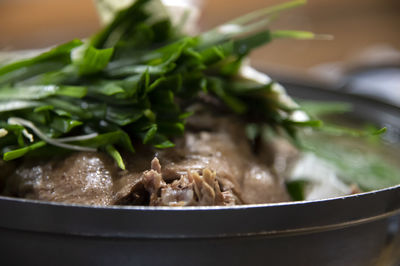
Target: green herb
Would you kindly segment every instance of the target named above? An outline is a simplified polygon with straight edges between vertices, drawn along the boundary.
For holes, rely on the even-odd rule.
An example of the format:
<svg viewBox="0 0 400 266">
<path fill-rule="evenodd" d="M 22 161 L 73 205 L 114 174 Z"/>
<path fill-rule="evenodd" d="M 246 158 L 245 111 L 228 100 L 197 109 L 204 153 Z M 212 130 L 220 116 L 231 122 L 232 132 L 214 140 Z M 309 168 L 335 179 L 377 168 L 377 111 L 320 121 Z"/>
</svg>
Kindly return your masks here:
<svg viewBox="0 0 400 266">
<path fill-rule="evenodd" d="M 292 198 L 292 200 L 297 201 L 301 201 L 305 199 L 305 187 L 307 186 L 308 182 L 309 181 L 303 180 L 293 180 L 295 181 L 290 181 L 286 183 L 286 187 L 289 194 Z"/>
<path fill-rule="evenodd" d="M 350 112 L 352 109 L 352 105 L 348 103 L 340 102 L 327 102 L 325 101 L 321 102 L 317 101 L 313 101 L 297 100 L 297 101 L 300 105 L 302 109 L 309 113 L 311 115 L 318 117 L 325 115 L 340 114 Z"/>
<path fill-rule="evenodd" d="M 134 152 L 132 140 L 140 140 L 144 143 L 159 148 L 173 147 L 172 138 L 184 134 L 185 118 L 190 115 L 185 109 L 187 101 L 193 101 L 200 93 L 208 93 L 218 98 L 236 113 L 253 119 L 256 124 L 267 124 L 276 131 L 285 131 L 295 139 L 297 127 L 319 126 L 319 122 L 314 121 L 298 122 L 292 120 L 291 115 L 296 109 L 279 99 L 280 92 L 273 89 L 276 83 L 260 84 L 237 76 L 244 57 L 252 50 L 277 38 L 309 39 L 315 37 L 313 33 L 292 31 L 269 31 L 268 24 L 282 11 L 304 4 L 304 0 L 298 0 L 253 12 L 196 36 L 185 36 L 165 18 L 157 18 L 147 10 L 150 0 L 138 0 L 128 8 L 117 13 L 113 21 L 86 42 L 75 40 L 59 46 L 35 57 L 0 67 L 0 124 L 8 133 L 0 138 L 1 152 L 4 160 L 16 159 L 34 150 L 46 152 L 54 146 L 66 149 L 89 151 L 103 149 L 116 161 L 120 168 L 126 168 L 118 149 L 122 148 Z"/>
<path fill-rule="evenodd" d="M 319 158 L 325 160 L 335 167 L 335 171 L 342 180 L 349 184 L 356 184 L 361 190 L 366 191 L 380 189 L 396 185 L 400 183 L 400 174 L 397 162 L 394 158 L 398 158 L 398 154 L 396 154 L 386 147 L 381 145 L 367 142 L 368 139 L 356 137 L 339 135 L 335 137 L 331 134 L 324 134 L 319 132 L 318 134 L 305 135 L 301 137 L 304 150 L 312 152 Z"/>
<path fill-rule="evenodd" d="M 386 132 L 386 127 L 378 129 L 373 126 L 365 128 L 354 128 L 355 124 L 353 127 L 343 126 L 336 122 L 328 122 L 332 119 L 325 119 L 329 116 L 347 113 L 352 111 L 352 105 L 348 103 L 342 102 L 332 102 L 310 101 L 306 101 L 300 100 L 298 101 L 301 105 L 301 109 L 306 112 L 309 116 L 317 121 L 321 119 L 325 121 L 324 125 L 316 127 L 316 130 L 326 133 L 333 136 L 342 136 L 365 137 L 377 136 Z M 305 123 L 312 123 L 312 120 Z M 351 122 L 354 124 L 354 121 Z"/>
</svg>

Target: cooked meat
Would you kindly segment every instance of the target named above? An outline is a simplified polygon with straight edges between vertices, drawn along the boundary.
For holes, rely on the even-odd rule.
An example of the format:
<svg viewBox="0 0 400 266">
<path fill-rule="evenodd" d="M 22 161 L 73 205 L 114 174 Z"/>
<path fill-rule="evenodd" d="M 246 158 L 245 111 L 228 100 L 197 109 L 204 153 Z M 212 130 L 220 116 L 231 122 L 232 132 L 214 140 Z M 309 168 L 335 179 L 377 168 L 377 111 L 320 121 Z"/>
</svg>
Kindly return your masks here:
<svg viewBox="0 0 400 266">
<path fill-rule="evenodd" d="M 276 174 L 282 177 L 288 177 L 292 169 L 295 165 L 300 155 L 300 151 L 295 148 L 288 140 L 281 137 L 276 137 L 272 140 L 268 141 L 264 141 L 260 143 L 260 147 L 258 155 L 261 160 L 266 162 L 267 165 L 276 172 Z"/>
<path fill-rule="evenodd" d="M 148 170 L 151 161 L 154 157 L 154 151 L 148 148 L 143 146 L 136 146 L 136 154 L 127 154 L 124 156 L 125 162 L 127 169 L 124 171 L 119 171 L 117 177 L 113 179 L 114 184 L 113 188 L 114 194 L 113 204 L 118 205 L 148 205 L 149 201 L 149 196 L 147 192 L 144 187 L 142 176 L 144 171 Z M 112 167 L 116 167 L 114 163 Z"/>
<path fill-rule="evenodd" d="M 112 203 L 113 195 L 113 176 L 116 176 L 115 168 L 111 167 L 110 158 L 104 154 L 100 153 L 83 153 L 75 153 L 62 160 L 59 158 L 40 163 L 34 162 L 26 162 L 21 165 L 9 179 L 7 186 L 8 193 L 14 195 L 25 198 L 59 202 L 73 203 L 95 205 L 108 205 Z"/>
<path fill-rule="evenodd" d="M 216 173 L 206 168 L 202 170 L 202 174 L 200 175 L 196 172 L 191 172 L 190 170 L 185 174 L 181 175 L 180 178 L 175 180 L 171 183 L 167 184 L 162 176 L 161 166 L 158 159 L 154 158 L 151 163 L 152 169 L 143 173 L 143 181 L 145 189 L 150 193 L 150 205 L 175 206 L 199 206 L 222 205 L 234 205 L 236 201 L 232 191 L 221 191 L 219 184 L 216 177 Z"/>
<path fill-rule="evenodd" d="M 216 177 L 221 187 L 221 191 L 231 191 L 236 199 L 235 204 L 261 203 L 289 201 L 289 198 L 283 180 L 267 167 L 265 159 L 268 153 L 272 158 L 271 161 L 274 161 L 272 152 L 263 151 L 263 157 L 257 156 L 252 152 L 250 144 L 245 134 L 243 122 L 233 116 L 222 115 L 219 117 L 209 112 L 198 112 L 195 118 L 187 122 L 192 132 L 186 133 L 185 137 L 176 142 L 176 148 L 163 151 L 158 154 L 163 168 L 163 175 L 166 180 L 176 179 L 185 174 L 189 169 L 200 173 L 203 169 L 208 168 L 216 172 Z M 270 148 L 265 145 L 264 150 Z"/>
<path fill-rule="evenodd" d="M 196 119 L 189 119 L 187 126 L 190 130 L 181 138 L 175 141 L 177 147 L 159 151 L 140 145 L 136 154 L 123 154 L 128 169 L 122 172 L 107 155 L 100 152 L 96 153 L 79 152 L 73 153 L 64 158 L 53 158 L 47 161 L 24 162 L 19 165 L 6 183 L 5 194 L 20 197 L 50 201 L 95 205 L 111 205 L 115 204 L 181 206 L 227 205 L 278 202 L 290 200 L 283 181 L 276 173 L 283 172 L 272 170 L 266 165 L 274 161 L 267 145 L 262 146 L 262 150 L 258 155 L 254 154 L 246 137 L 243 123 L 237 118 L 224 115 L 219 117 L 209 112 L 198 112 Z M 289 158 L 294 152 L 290 152 L 286 155 L 279 155 Z"/>
</svg>

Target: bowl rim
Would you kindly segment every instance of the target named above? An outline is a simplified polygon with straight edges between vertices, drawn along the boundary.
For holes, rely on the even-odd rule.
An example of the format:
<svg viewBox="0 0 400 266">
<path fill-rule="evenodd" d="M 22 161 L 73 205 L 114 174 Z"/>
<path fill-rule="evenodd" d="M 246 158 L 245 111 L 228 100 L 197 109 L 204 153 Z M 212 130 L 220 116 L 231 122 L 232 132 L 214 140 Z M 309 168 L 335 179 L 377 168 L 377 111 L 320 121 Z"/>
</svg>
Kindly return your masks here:
<svg viewBox="0 0 400 266">
<path fill-rule="evenodd" d="M 400 189 L 400 184 L 375 190 L 362 192 L 348 195 L 324 198 L 322 199 L 293 201 L 269 203 L 244 204 L 240 205 L 224 206 L 151 206 L 129 205 L 110 205 L 106 206 L 98 205 L 92 205 L 71 203 L 55 202 L 40 200 L 13 197 L 0 195 L 0 201 L 12 201 L 23 204 L 26 203 L 33 203 L 41 205 L 47 205 L 68 207 L 72 207 L 96 209 L 108 209 L 112 210 L 114 209 L 137 210 L 148 210 L 179 211 L 216 210 L 233 209 L 254 208 L 273 207 L 286 206 L 310 204 L 318 202 L 325 202 L 339 200 L 345 200 L 349 198 L 357 198 L 372 194 L 374 195 L 381 192 Z"/>
<path fill-rule="evenodd" d="M 275 236 L 310 233 L 327 230 L 333 230 L 380 220 L 396 215 L 400 213 L 400 184 L 390 187 L 351 195 L 315 200 L 230 206 L 178 207 L 146 206 L 94 206 L 60 203 L 0 196 L 0 212 L 5 214 L 0 220 L 0 228 L 11 230 L 27 231 L 35 233 L 46 233 L 79 236 L 130 238 L 207 238 Z M 400 114 L 400 108 L 378 100 L 325 89 L 308 84 L 298 84 L 288 81 L 289 87 L 294 85 L 301 88 L 305 91 L 310 90 L 329 96 L 333 95 L 344 97 L 350 101 L 355 100 L 367 106 L 373 106 L 382 112 L 396 113 Z"/>
<path fill-rule="evenodd" d="M 400 184 L 389 188 L 345 196 L 318 200 L 265 204 L 253 204 L 233 206 L 184 207 L 140 206 L 93 206 L 39 201 L 0 196 L 0 211 L 7 214 L 0 221 L 0 227 L 8 230 L 27 231 L 32 233 L 51 234 L 86 237 L 127 238 L 152 239 L 179 239 L 222 238 L 251 237 L 278 237 L 335 230 L 377 221 L 400 214 Z"/>
</svg>

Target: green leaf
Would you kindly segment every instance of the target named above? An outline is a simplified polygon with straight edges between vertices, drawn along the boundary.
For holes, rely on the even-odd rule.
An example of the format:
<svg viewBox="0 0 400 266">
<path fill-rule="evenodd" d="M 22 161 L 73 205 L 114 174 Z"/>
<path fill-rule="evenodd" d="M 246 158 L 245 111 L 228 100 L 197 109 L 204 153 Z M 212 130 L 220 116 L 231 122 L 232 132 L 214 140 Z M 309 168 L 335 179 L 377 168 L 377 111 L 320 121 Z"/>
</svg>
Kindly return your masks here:
<svg viewBox="0 0 400 266">
<path fill-rule="evenodd" d="M 50 72 L 57 71 L 55 72 L 60 72 L 63 67 L 65 67 L 69 60 L 69 55 L 65 55 L 61 57 L 63 58 L 58 58 L 50 59 L 47 61 L 40 62 L 30 65 L 26 67 L 22 67 L 13 71 L 0 75 L 0 86 L 8 86 L 12 84 L 24 85 L 25 84 L 29 85 L 34 84 L 39 81 L 40 83 L 42 83 L 40 80 Z M 47 84 L 52 82 L 42 82 Z"/>
<path fill-rule="evenodd" d="M 313 120 L 301 121 L 297 121 L 286 119 L 282 122 L 289 125 L 292 125 L 304 127 L 323 127 L 323 122 L 320 120 Z"/>
<path fill-rule="evenodd" d="M 54 106 L 50 105 L 44 105 L 42 106 L 37 107 L 32 111 L 35 113 L 43 112 L 47 111 L 54 110 Z"/>
<path fill-rule="evenodd" d="M 118 12 L 111 23 L 109 24 L 98 33 L 90 39 L 90 44 L 97 48 L 111 47 L 115 45 L 119 41 L 121 37 L 127 29 L 131 28 L 139 22 L 144 21 L 147 17 L 143 13 L 143 6 L 150 1 L 148 0 L 136 0 L 134 4 L 129 7 Z"/>
<path fill-rule="evenodd" d="M 149 93 L 154 90 L 169 90 L 175 92 L 179 92 L 182 88 L 182 75 L 180 74 L 176 74 L 174 75 L 164 76 L 159 78 L 152 83 L 151 83 L 146 92 Z"/>
<path fill-rule="evenodd" d="M 154 137 L 158 129 L 157 126 L 157 124 L 153 124 L 150 128 L 146 133 L 144 137 L 143 142 L 144 144 L 148 144 Z"/>
<path fill-rule="evenodd" d="M 343 136 L 362 137 L 377 136 L 385 133 L 387 129 L 385 127 L 380 129 L 376 129 L 375 127 L 369 128 L 357 129 L 359 128 L 352 128 L 345 126 L 338 125 L 336 124 L 328 123 L 323 126 L 316 129 L 317 130 L 324 133 L 329 134 L 333 136 Z"/>
<path fill-rule="evenodd" d="M 81 86 L 59 86 L 57 92 L 56 90 L 56 95 L 71 97 L 76 98 L 82 98 L 85 96 L 86 96 L 88 90 L 87 87 Z"/>
<path fill-rule="evenodd" d="M 121 130 L 116 130 L 116 131 L 100 134 L 97 136 L 88 140 L 87 140 L 72 142 L 74 144 L 87 147 L 91 147 L 95 148 L 104 147 L 110 144 L 114 144 L 119 145 L 125 149 L 129 151 L 134 152 L 134 148 L 133 147 L 130 139 L 127 133 Z"/>
<path fill-rule="evenodd" d="M 233 49 L 236 54 L 243 56 L 243 55 L 247 55 L 251 50 L 267 43 L 271 41 L 272 39 L 271 35 L 269 30 L 264 30 L 266 31 L 259 32 L 247 37 L 238 40 L 234 42 L 234 47 Z"/>
<path fill-rule="evenodd" d="M 221 68 L 220 73 L 223 75 L 229 76 L 233 76 L 238 74 L 240 69 L 242 65 L 242 62 L 245 57 L 244 56 L 240 56 L 240 57 L 231 62 L 228 63 L 223 65 Z"/>
<path fill-rule="evenodd" d="M 332 114 L 340 114 L 349 112 L 353 109 L 351 104 L 342 102 L 328 102 L 312 101 L 308 101 L 300 100 L 298 101 L 301 107 L 301 109 L 313 116 L 320 116 Z"/>
<path fill-rule="evenodd" d="M 179 120 L 182 120 L 187 118 L 193 115 L 195 113 L 193 112 L 186 112 L 179 115 Z"/>
<path fill-rule="evenodd" d="M 54 113 L 61 117 L 67 117 L 71 118 L 72 116 L 72 114 L 71 113 L 61 109 L 54 109 L 54 105 L 53 108 Z"/>
<path fill-rule="evenodd" d="M 126 168 L 121 155 L 120 154 L 115 148 L 113 145 L 106 145 L 105 148 L 106 152 L 113 158 L 119 167 L 123 170 L 127 169 Z"/>
<path fill-rule="evenodd" d="M 114 50 L 113 48 L 103 49 L 97 49 L 92 46 L 88 46 L 84 51 L 82 56 L 78 59 L 73 62 L 77 67 L 79 74 L 84 75 L 93 74 L 103 70 L 109 62 L 112 56 Z"/>
<path fill-rule="evenodd" d="M 230 82 L 226 85 L 225 86 L 229 92 L 230 92 L 236 95 L 245 96 L 255 96 L 262 99 L 263 97 L 266 101 L 269 97 L 268 97 L 272 92 L 272 87 L 274 83 L 272 82 L 265 84 L 263 84 L 257 83 L 251 80 L 235 80 L 231 82 Z"/>
<path fill-rule="evenodd" d="M 157 42 L 164 42 L 171 39 L 175 33 L 173 27 L 172 29 L 172 24 L 170 20 L 162 20 L 155 23 L 151 26 L 152 30 L 154 33 L 154 41 Z"/>
<path fill-rule="evenodd" d="M 54 117 L 51 123 L 50 124 L 51 127 L 63 133 L 67 133 L 73 129 L 74 128 L 83 124 L 83 122 L 75 120 L 67 119 L 60 117 Z"/>
<path fill-rule="evenodd" d="M 43 103 L 54 106 L 56 112 L 60 115 L 65 115 L 69 116 L 72 114 L 77 116 L 83 119 L 89 119 L 93 117 L 93 113 L 89 112 L 83 108 L 86 104 L 77 105 L 77 103 L 69 100 L 58 99 L 54 98 L 48 98 L 42 101 L 45 102 Z M 60 112 L 56 111 L 59 110 Z"/>
<path fill-rule="evenodd" d="M 11 100 L 9 99 L 17 100 L 15 99 L 22 100 L 37 100 L 49 97 L 55 95 L 59 95 L 77 98 L 81 98 L 85 96 L 87 91 L 86 87 L 78 86 L 68 86 L 46 85 L 33 85 L 31 86 L 5 87 L 0 89 L 0 100 Z"/>
<path fill-rule="evenodd" d="M 222 45 L 219 45 L 213 46 L 202 51 L 200 53 L 201 58 L 203 63 L 207 65 L 210 65 L 225 59 L 225 57 L 233 52 L 234 44 L 231 40 Z"/>
<path fill-rule="evenodd" d="M 305 199 L 305 187 L 307 186 L 308 182 L 309 181 L 303 180 L 296 180 L 286 183 L 286 187 L 290 196 L 291 196 L 292 200 L 297 201 L 301 201 Z"/>
<path fill-rule="evenodd" d="M 69 55 L 72 49 L 73 49 L 83 44 L 81 40 L 76 39 L 61 45 L 57 46 L 54 48 L 35 57 L 15 62 L 11 64 L 0 67 L 0 76 L 12 71 L 14 71 L 21 68 L 30 66 L 46 60 L 48 60 L 61 55 Z"/>
<path fill-rule="evenodd" d="M 199 37 L 201 45 L 207 47 L 211 44 L 215 44 L 229 39 L 235 39 L 236 37 L 245 35 L 254 32 L 259 32 L 266 28 L 273 18 L 282 11 L 290 9 L 306 3 L 306 0 L 295 0 L 270 7 L 262 8 L 227 22 L 215 28 L 200 35 Z"/>
<path fill-rule="evenodd" d="M 176 145 L 175 144 L 168 140 L 164 140 L 166 141 L 163 141 L 157 144 L 154 144 L 154 147 L 160 149 L 172 148 Z"/>
<path fill-rule="evenodd" d="M 4 153 L 3 158 L 4 161 L 8 161 L 13 160 L 19 158 L 23 156 L 29 152 L 42 147 L 46 145 L 46 142 L 42 141 L 40 141 L 28 146 L 26 146 L 22 148 L 14 150 Z"/>
<path fill-rule="evenodd" d="M 89 88 L 89 91 L 92 92 L 103 94 L 107 96 L 110 96 L 122 93 L 125 93 L 125 91 L 121 85 L 119 84 L 122 83 L 118 81 L 114 81 L 102 80 L 104 81 L 99 81 L 98 83 L 94 85 Z"/>
<path fill-rule="evenodd" d="M 271 37 L 275 39 L 280 38 L 298 39 L 302 39 L 306 40 L 309 39 L 313 39 L 316 37 L 314 33 L 305 31 L 286 30 L 280 30 L 278 31 L 274 31 L 271 33 Z"/>
<path fill-rule="evenodd" d="M 174 122 L 176 123 L 170 122 L 158 122 L 159 128 L 161 132 L 166 132 L 164 133 L 170 136 L 179 136 L 183 135 L 184 131 L 185 128 L 183 123 L 179 122 Z"/>
<path fill-rule="evenodd" d="M 108 72 L 109 75 L 113 77 L 127 76 L 128 75 L 140 74 L 147 71 L 149 73 L 154 75 L 158 75 L 165 74 L 173 70 L 176 66 L 174 63 L 170 63 L 168 62 L 166 63 L 154 66 L 144 65 L 140 65 L 128 66 L 124 67 L 114 70 Z"/>
<path fill-rule="evenodd" d="M 216 95 L 224 101 L 226 105 L 230 107 L 233 111 L 239 114 L 244 114 L 247 110 L 247 105 L 239 99 L 234 96 L 229 94 L 224 88 L 224 84 L 223 84 L 222 80 L 216 79 L 217 78 L 213 78 L 208 80 L 209 85 L 209 89 L 213 91 Z"/>
<path fill-rule="evenodd" d="M 145 80 L 148 73 L 144 73 L 136 74 L 128 77 L 121 80 L 101 80 L 97 81 L 94 85 L 89 87 L 89 90 L 91 93 L 102 94 L 109 96 L 119 94 L 117 97 L 128 99 L 128 98 L 132 99 L 136 99 L 137 96 L 142 87 L 145 86 Z"/>
<path fill-rule="evenodd" d="M 8 124 L 8 123 L 4 121 L 0 121 L 0 127 L 6 129 L 9 133 L 9 134 L 6 135 L 8 136 L 12 135 L 10 133 L 13 133 L 14 138 L 12 139 L 16 140 L 16 144 L 14 141 L 14 144 L 20 147 L 24 147 L 25 145 L 24 137 L 22 133 L 22 132 L 25 128 L 24 127 L 20 125 Z M 7 141 L 6 145 L 10 145 Z M 1 148 L 4 150 L 4 147 Z"/>
<path fill-rule="evenodd" d="M 348 135 L 344 136 L 335 136 L 330 134 L 318 133 L 301 136 L 303 148 L 307 151 L 314 153 L 317 157 L 326 161 L 334 167 L 339 178 L 349 184 L 355 184 L 364 191 L 380 189 L 396 185 L 400 183 L 400 171 L 397 159 L 398 155 L 398 151 L 394 150 L 380 142 L 376 145 L 372 145 L 366 141 L 369 140 L 358 136 L 354 137 Z"/>
<path fill-rule="evenodd" d="M 9 100 L 7 101 L 0 101 L 0 112 L 5 112 L 19 110 L 31 108 L 40 106 L 42 103 L 35 101 L 31 101 L 13 100 Z"/>
<path fill-rule="evenodd" d="M 386 133 L 387 129 L 388 128 L 384 127 L 382 128 L 372 132 L 371 134 L 375 136 L 380 135 Z"/>
<path fill-rule="evenodd" d="M 140 64 L 125 66 L 123 66 L 117 69 L 111 69 L 113 68 L 107 70 L 108 75 L 115 77 L 124 76 L 143 73 L 143 72 L 148 71 L 149 74 L 156 75 L 160 75 L 165 74 L 172 71 L 176 66 L 175 62 L 180 58 L 183 52 L 186 49 L 196 44 L 196 40 L 193 38 L 186 37 L 172 44 L 163 47 L 153 52 L 156 57 L 145 64 Z"/>
<path fill-rule="evenodd" d="M 144 113 L 143 111 L 145 117 L 152 122 L 155 122 L 156 118 L 156 114 L 151 110 L 150 109 L 146 109 L 145 111 L 144 109 Z"/>
<path fill-rule="evenodd" d="M 243 24 L 257 19 L 264 16 L 269 15 L 275 14 L 282 11 L 297 7 L 303 5 L 308 1 L 305 0 L 293 0 L 295 1 L 291 1 L 276 5 L 270 7 L 262 8 L 244 15 L 230 21 L 224 24 Z"/>
<path fill-rule="evenodd" d="M 134 108 L 124 107 L 126 108 L 121 108 L 113 107 L 109 106 L 107 109 L 106 119 L 109 121 L 121 126 L 124 126 L 134 122 L 141 118 L 143 115 L 143 110 L 139 110 Z"/>
</svg>

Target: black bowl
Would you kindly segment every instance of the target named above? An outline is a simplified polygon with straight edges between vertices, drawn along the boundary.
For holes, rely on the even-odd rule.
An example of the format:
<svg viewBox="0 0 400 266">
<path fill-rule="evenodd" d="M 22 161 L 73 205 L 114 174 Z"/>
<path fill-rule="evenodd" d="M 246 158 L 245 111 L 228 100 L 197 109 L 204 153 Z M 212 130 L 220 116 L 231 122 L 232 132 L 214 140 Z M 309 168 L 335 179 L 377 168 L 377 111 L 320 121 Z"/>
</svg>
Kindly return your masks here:
<svg viewBox="0 0 400 266">
<path fill-rule="evenodd" d="M 125 206 L 103 207 L 93 207 L 42 202 L 15 198 L 0 197 L 0 260 L 3 265 L 207 265 L 393 265 L 400 265 L 400 185 L 376 191 L 323 200 L 271 204 L 249 205 L 230 207 L 192 207 L 182 208 Z M 283 82 L 291 95 L 309 99 L 350 102 L 354 107 L 353 118 L 389 127 L 389 141 L 399 142 L 400 114 L 399 108 L 369 98 L 320 89 L 313 86 Z"/>
</svg>

